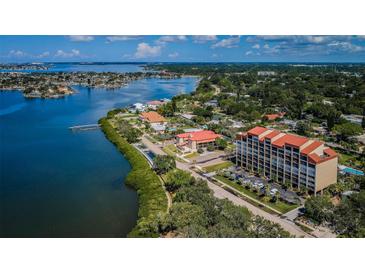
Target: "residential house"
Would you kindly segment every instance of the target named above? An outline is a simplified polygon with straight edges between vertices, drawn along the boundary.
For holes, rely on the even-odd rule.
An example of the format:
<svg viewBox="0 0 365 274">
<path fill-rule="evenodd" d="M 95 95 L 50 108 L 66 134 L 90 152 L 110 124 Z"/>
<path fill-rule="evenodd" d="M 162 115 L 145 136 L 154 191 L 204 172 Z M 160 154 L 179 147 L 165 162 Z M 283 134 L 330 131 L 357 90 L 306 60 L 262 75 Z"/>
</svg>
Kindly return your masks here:
<svg viewBox="0 0 365 274">
<path fill-rule="evenodd" d="M 208 130 L 202 130 L 198 131 L 190 132 L 176 135 L 177 143 L 176 145 L 182 149 L 185 150 L 193 151 L 197 151 L 199 148 L 203 148 L 209 146 L 207 145 L 211 145 L 215 146 L 215 143 L 216 139 L 221 137 L 221 135 L 217 134 L 212 131 Z"/>
<path fill-rule="evenodd" d="M 155 131 L 164 131 L 166 128 L 167 122 L 165 118 L 156 112 L 155 111 L 151 111 L 149 112 L 144 112 L 140 114 L 139 118 L 143 121 L 148 122 Z"/>
</svg>

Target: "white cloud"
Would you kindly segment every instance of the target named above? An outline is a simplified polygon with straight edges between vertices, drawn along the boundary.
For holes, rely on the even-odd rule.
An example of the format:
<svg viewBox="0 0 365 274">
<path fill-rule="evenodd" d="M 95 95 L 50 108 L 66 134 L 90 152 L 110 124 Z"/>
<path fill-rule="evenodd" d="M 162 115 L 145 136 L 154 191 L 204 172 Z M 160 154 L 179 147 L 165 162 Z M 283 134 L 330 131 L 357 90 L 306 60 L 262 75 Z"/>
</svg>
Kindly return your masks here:
<svg viewBox="0 0 365 274">
<path fill-rule="evenodd" d="M 183 42 L 187 40 L 187 37 L 184 35 L 175 35 L 171 36 L 162 36 L 154 42 L 158 43 L 156 44 L 165 45 L 166 43 L 179 42 Z"/>
<path fill-rule="evenodd" d="M 136 59 L 137 58 L 143 58 L 159 56 L 161 53 L 161 46 L 151 46 L 147 43 L 142 42 L 144 43 L 138 43 L 137 49 L 134 55 Z"/>
<path fill-rule="evenodd" d="M 202 44 L 208 42 L 215 41 L 217 40 L 217 36 L 215 35 L 194 35 L 196 36 L 192 36 L 194 44 L 195 43 Z"/>
<path fill-rule="evenodd" d="M 353 53 L 358 52 L 365 51 L 365 47 L 353 44 L 349 42 L 342 42 L 336 41 L 328 44 L 328 46 L 330 49 L 331 50 L 333 49 L 341 51 Z"/>
<path fill-rule="evenodd" d="M 265 44 L 263 48 L 265 49 L 269 49 L 271 47 L 267 44 Z"/>
<path fill-rule="evenodd" d="M 94 40 L 94 37 L 93 36 L 83 35 L 71 35 L 73 36 L 69 36 L 70 41 L 77 42 L 89 42 Z"/>
<path fill-rule="evenodd" d="M 28 55 L 26 52 L 19 50 L 11 50 L 8 55 L 11 57 L 24 57 Z"/>
<path fill-rule="evenodd" d="M 75 49 L 73 49 L 69 52 L 68 52 L 61 50 L 57 50 L 56 55 L 55 53 L 55 57 L 68 58 L 70 58 L 80 56 L 80 51 Z"/>
<path fill-rule="evenodd" d="M 260 44 L 256 44 L 251 47 L 254 49 L 260 49 Z"/>
<path fill-rule="evenodd" d="M 246 51 L 245 54 L 247 56 L 253 55 L 256 56 L 260 56 L 261 54 L 259 52 L 250 50 L 248 51 Z"/>
<path fill-rule="evenodd" d="M 38 58 L 42 58 L 50 56 L 50 52 L 48 51 L 46 51 L 36 56 Z"/>
<path fill-rule="evenodd" d="M 137 35 L 117 35 L 115 36 L 108 36 L 106 37 L 107 43 L 110 43 L 120 41 L 124 41 L 137 40 L 143 38 L 143 36 Z"/>
<path fill-rule="evenodd" d="M 235 36 L 237 37 L 234 37 L 223 39 L 220 41 L 212 45 L 212 48 L 231 48 L 238 47 L 238 45 L 240 41 L 240 37 L 239 36 Z"/>
<path fill-rule="evenodd" d="M 171 58 L 175 58 L 179 56 L 179 53 L 177 52 L 176 52 L 169 54 L 168 57 Z"/>
</svg>

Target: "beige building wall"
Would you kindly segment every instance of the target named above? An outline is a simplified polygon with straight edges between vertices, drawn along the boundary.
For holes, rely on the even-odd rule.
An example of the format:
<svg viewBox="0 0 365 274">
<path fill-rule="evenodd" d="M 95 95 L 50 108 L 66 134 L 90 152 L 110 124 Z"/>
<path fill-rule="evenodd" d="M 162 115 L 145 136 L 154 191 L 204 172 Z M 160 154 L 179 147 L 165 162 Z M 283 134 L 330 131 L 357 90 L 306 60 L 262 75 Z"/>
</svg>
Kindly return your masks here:
<svg viewBox="0 0 365 274">
<path fill-rule="evenodd" d="M 190 149 L 195 151 L 197 149 L 196 142 L 197 141 L 190 141 L 189 139 L 189 147 L 192 148 Z"/>
<path fill-rule="evenodd" d="M 178 138 L 178 144 L 180 144 L 184 143 L 184 139 L 182 138 Z"/>
<path fill-rule="evenodd" d="M 336 157 L 332 159 L 316 165 L 316 187 L 315 192 L 316 192 L 320 191 L 337 182 L 337 171 L 338 157 Z"/>
</svg>

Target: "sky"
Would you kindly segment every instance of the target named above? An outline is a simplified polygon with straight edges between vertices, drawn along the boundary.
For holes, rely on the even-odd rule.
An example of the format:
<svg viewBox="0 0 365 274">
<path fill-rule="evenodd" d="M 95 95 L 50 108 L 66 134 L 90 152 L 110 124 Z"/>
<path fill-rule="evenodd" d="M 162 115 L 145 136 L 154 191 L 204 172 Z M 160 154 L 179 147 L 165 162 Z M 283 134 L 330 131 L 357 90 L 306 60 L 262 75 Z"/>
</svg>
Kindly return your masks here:
<svg viewBox="0 0 365 274">
<path fill-rule="evenodd" d="M 149 36 L 128 36 L 124 35 L 110 36 L 77 35 L 73 36 L 54 36 L 0 36 L 0 63 L 45 62 L 158 62 L 365 62 L 365 36 L 320 36 L 316 35 L 296 36 L 285 36 L 265 35 L 261 36 L 249 35 L 241 36 L 237 35 L 227 36 L 212 35 L 190 36 L 186 35 L 168 36 L 163 35 Z"/>
</svg>

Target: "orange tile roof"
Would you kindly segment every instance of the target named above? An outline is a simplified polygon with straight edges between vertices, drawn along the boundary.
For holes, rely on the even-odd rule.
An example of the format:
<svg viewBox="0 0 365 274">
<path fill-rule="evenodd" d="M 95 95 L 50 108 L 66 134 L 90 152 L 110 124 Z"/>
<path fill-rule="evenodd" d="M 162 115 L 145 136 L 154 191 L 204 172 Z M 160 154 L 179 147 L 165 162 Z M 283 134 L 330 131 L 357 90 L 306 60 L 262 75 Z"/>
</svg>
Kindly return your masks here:
<svg viewBox="0 0 365 274">
<path fill-rule="evenodd" d="M 308 138 L 290 134 L 285 134 L 285 135 L 279 138 L 272 143 L 274 145 L 279 147 L 283 147 L 284 145 L 288 145 L 296 147 L 299 147 L 305 143 L 309 140 Z"/>
<path fill-rule="evenodd" d="M 265 117 L 270 121 L 274 120 L 280 117 L 280 115 L 278 114 L 267 114 L 263 116 Z"/>
<path fill-rule="evenodd" d="M 279 112 L 281 113 L 273 114 L 267 114 L 263 116 L 265 117 L 270 121 L 274 120 L 278 118 L 281 118 L 287 113 L 283 112 Z"/>
<path fill-rule="evenodd" d="M 315 140 L 306 147 L 302 149 L 301 154 L 307 155 L 309 160 L 310 161 L 315 164 L 318 164 L 332 159 L 337 157 L 337 153 L 329 147 L 323 149 L 323 155 L 318 155 L 317 153 L 313 153 L 313 151 L 325 143 Z M 284 145 L 288 145 L 293 146 L 298 148 L 310 140 L 310 139 L 305 137 L 292 134 L 288 134 L 284 133 L 286 134 L 273 141 L 271 144 L 278 147 L 283 147 Z M 257 126 L 247 132 L 249 134 L 258 136 L 268 130 L 267 128 Z M 277 136 L 283 132 L 276 130 L 272 131 L 259 140 L 271 139 Z M 236 139 L 240 140 L 242 137 L 246 136 L 246 132 L 236 135 Z"/>
<path fill-rule="evenodd" d="M 187 133 L 178 134 L 177 137 L 180 138 L 188 139 L 188 140 L 200 142 L 209 142 L 214 140 L 217 138 L 221 137 L 221 135 L 217 134 L 212 131 L 206 130 L 201 130 L 203 131 L 199 131 Z"/>
<path fill-rule="evenodd" d="M 263 133 L 268 130 L 268 129 L 264 127 L 257 126 L 253 128 L 248 131 L 247 133 L 253 135 L 258 136 L 262 134 Z"/>
<path fill-rule="evenodd" d="M 334 150 L 330 148 L 326 148 L 325 150 L 324 148 L 324 153 L 331 157 L 333 157 L 337 156 L 337 154 Z"/>
<path fill-rule="evenodd" d="M 146 120 L 151 123 L 165 122 L 166 120 L 165 118 L 156 112 L 152 111 L 150 112 L 144 112 L 140 114 L 140 116 L 141 118 Z"/>
<path fill-rule="evenodd" d="M 264 137 L 264 138 L 271 139 L 275 137 L 281 133 L 281 132 L 277 130 L 273 130 L 273 131 L 265 136 Z"/>
<path fill-rule="evenodd" d="M 301 152 L 302 154 L 307 155 L 309 154 L 323 144 L 322 142 L 318 141 L 315 140 L 313 143 L 304 148 Z"/>
</svg>

